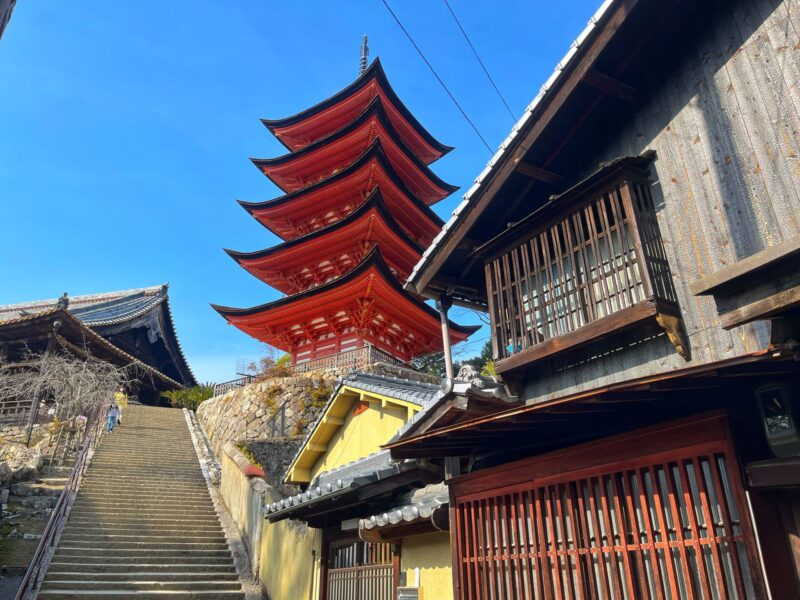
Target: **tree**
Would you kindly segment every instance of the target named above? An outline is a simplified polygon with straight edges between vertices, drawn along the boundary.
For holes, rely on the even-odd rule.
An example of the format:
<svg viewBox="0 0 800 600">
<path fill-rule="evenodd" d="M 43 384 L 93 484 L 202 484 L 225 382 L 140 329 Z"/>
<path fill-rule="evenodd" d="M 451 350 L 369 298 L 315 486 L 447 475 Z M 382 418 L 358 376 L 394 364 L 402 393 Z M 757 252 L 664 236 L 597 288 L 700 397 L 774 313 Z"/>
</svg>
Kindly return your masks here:
<svg viewBox="0 0 800 600">
<path fill-rule="evenodd" d="M 0 399 L 13 399 L 24 400 L 37 415 L 42 405 L 52 407 L 55 420 L 65 421 L 79 415 L 89 416 L 96 413 L 105 404 L 110 402 L 115 391 L 121 387 L 127 387 L 136 381 L 137 369 L 132 365 L 116 366 L 88 355 L 82 356 L 53 352 L 41 354 L 29 353 L 21 362 L 10 362 L 0 359 Z M 28 442 L 35 419 L 29 419 Z"/>
<path fill-rule="evenodd" d="M 444 352 L 439 352 L 413 358 L 410 365 L 417 370 L 424 373 L 438 377 L 445 377 L 446 368 L 444 356 Z"/>
<path fill-rule="evenodd" d="M 213 383 L 208 382 L 206 383 L 188 388 L 169 390 L 161 393 L 161 397 L 166 398 L 174 408 L 187 408 L 195 411 L 200 404 L 214 395 L 214 387 Z"/>
</svg>

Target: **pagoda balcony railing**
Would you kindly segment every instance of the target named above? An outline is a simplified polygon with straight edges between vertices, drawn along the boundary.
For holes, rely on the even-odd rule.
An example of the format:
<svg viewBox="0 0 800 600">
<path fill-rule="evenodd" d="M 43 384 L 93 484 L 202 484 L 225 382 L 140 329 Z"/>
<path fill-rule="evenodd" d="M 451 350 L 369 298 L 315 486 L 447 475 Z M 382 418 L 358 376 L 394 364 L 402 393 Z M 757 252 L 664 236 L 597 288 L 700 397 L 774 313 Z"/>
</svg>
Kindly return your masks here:
<svg viewBox="0 0 800 600">
<path fill-rule="evenodd" d="M 326 369 L 347 370 L 354 370 L 366 367 L 377 362 L 382 362 L 400 366 L 404 363 L 386 352 L 373 346 L 364 346 L 322 357 L 313 359 L 298 364 L 293 367 L 295 373 Z"/>
<path fill-rule="evenodd" d="M 495 241 L 495 250 L 486 263 L 485 270 L 491 320 L 493 348 L 499 373 L 523 368 L 540 359 L 593 341 L 651 318 L 664 328 L 677 348 L 675 333 L 681 318 L 645 172 L 626 170 L 578 189 L 561 195 L 540 218 L 523 221 Z"/>
</svg>

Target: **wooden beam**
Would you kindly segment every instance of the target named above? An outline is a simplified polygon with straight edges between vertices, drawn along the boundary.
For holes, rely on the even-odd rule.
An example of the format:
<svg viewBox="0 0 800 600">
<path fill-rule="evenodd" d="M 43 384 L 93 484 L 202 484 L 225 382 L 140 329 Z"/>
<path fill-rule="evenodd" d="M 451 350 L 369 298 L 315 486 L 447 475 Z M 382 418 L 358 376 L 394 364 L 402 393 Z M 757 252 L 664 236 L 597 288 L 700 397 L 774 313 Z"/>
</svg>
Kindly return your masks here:
<svg viewBox="0 0 800 600">
<path fill-rule="evenodd" d="M 562 181 L 562 177 L 550 171 L 523 161 L 518 161 L 515 170 L 518 172 L 534 179 L 553 184 L 557 184 Z"/>
<path fill-rule="evenodd" d="M 654 318 L 658 313 L 656 302 L 650 300 L 646 300 L 602 318 L 596 320 L 571 332 L 545 341 L 529 347 L 496 362 L 496 372 L 500 374 L 519 368 L 551 355 L 586 344 L 637 324 L 647 319 Z"/>
<path fill-rule="evenodd" d="M 625 102 L 629 102 L 634 101 L 638 93 L 638 90 L 621 82 L 618 80 L 596 69 L 591 69 L 585 75 L 583 81 L 600 91 L 613 96 Z"/>
</svg>

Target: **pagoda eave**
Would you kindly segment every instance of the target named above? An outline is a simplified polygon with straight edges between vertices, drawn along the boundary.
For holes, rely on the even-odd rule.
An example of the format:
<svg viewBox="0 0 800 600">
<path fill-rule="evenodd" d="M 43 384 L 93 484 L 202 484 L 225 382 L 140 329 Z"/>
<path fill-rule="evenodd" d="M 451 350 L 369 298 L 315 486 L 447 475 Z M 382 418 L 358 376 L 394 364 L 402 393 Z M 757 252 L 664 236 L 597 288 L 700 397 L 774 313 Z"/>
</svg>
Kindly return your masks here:
<svg viewBox="0 0 800 600">
<path fill-rule="evenodd" d="M 294 151 L 324 137 L 351 120 L 378 94 L 386 101 L 387 111 L 391 112 L 399 127 L 404 129 L 404 138 L 428 162 L 432 162 L 454 149 L 438 141 L 427 131 L 401 101 L 389 83 L 379 59 L 376 58 L 360 77 L 347 87 L 316 105 L 289 117 L 277 119 L 261 119 L 262 123 L 276 136 L 287 149 Z"/>
<path fill-rule="evenodd" d="M 351 272 L 333 281 L 289 297 L 251 308 L 241 309 L 212 305 L 228 322 L 257 339 L 286 351 L 293 352 L 303 344 L 313 344 L 343 335 L 370 335 L 383 340 L 382 349 L 394 354 L 393 343 L 415 348 L 409 352 L 416 354 L 441 350 L 438 313 L 428 305 L 404 293 L 400 284 L 389 270 L 379 251 L 375 249 Z M 451 343 L 463 341 L 478 328 L 461 326 L 450 322 Z M 325 306 L 324 316 L 320 316 L 320 306 Z"/>
<path fill-rule="evenodd" d="M 364 148 L 363 144 L 348 143 L 346 138 L 339 144 L 315 148 L 308 157 L 301 156 L 302 164 L 290 154 L 287 163 L 276 165 L 271 164 L 268 159 L 250 158 L 251 162 L 278 187 L 286 194 L 294 193 L 327 179 L 352 165 L 360 162 L 363 156 L 378 150 L 384 156 L 405 185 L 416 197 L 429 206 L 438 202 L 459 189 L 458 186 L 446 183 L 428 167 L 407 150 L 404 144 L 400 143 L 384 130 L 384 135 L 375 136 Z M 326 159 L 335 159 L 321 174 L 317 171 L 320 164 L 324 164 Z"/>
<path fill-rule="evenodd" d="M 334 275 L 339 276 L 357 264 L 375 246 L 379 247 L 383 257 L 397 276 L 404 281 L 421 255 L 423 248 L 404 233 L 384 204 L 380 193 L 376 190 L 360 207 L 342 220 L 280 245 L 253 252 L 239 252 L 226 249 L 226 253 L 245 269 L 259 279 L 286 294 L 294 294 L 312 285 L 318 285 Z"/>
</svg>

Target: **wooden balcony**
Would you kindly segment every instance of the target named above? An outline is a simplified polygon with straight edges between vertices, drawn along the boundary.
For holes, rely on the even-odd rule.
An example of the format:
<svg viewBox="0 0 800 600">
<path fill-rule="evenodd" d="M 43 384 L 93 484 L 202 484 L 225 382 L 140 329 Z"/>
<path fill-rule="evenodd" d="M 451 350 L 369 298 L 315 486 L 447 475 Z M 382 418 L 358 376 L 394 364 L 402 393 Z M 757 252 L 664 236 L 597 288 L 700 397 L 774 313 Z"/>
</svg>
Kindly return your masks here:
<svg viewBox="0 0 800 600">
<path fill-rule="evenodd" d="M 650 193 L 646 170 L 641 168 L 642 157 L 616 161 L 562 195 L 552 198 L 546 206 L 510 228 L 487 245 L 485 271 L 494 350 L 498 373 L 515 370 L 552 355 L 572 349 L 624 329 L 652 320 L 663 326 L 681 354 L 686 352 L 677 300 Z"/>
</svg>

